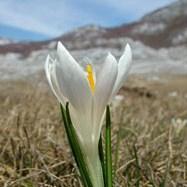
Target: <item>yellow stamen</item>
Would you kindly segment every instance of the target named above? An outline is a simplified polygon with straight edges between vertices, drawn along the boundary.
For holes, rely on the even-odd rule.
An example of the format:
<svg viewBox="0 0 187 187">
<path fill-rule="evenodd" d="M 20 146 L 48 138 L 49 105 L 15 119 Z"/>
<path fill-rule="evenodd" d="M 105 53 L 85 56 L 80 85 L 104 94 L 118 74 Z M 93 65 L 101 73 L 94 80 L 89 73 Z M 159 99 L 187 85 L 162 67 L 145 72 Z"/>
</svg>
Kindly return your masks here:
<svg viewBox="0 0 187 187">
<path fill-rule="evenodd" d="M 90 87 L 93 93 L 95 90 L 95 83 L 93 75 L 94 77 L 93 72 L 93 70 L 91 65 L 89 63 L 86 67 L 87 74 L 87 78 L 89 82 Z"/>
</svg>

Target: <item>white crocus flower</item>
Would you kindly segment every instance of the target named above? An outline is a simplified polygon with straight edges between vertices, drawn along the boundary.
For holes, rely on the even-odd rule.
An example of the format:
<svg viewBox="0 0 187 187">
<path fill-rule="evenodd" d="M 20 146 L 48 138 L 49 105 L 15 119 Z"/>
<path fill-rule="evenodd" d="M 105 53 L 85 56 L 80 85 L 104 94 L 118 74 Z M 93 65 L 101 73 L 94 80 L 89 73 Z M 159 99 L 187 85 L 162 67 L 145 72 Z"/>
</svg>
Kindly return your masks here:
<svg viewBox="0 0 187 187">
<path fill-rule="evenodd" d="M 106 106 L 107 106 L 123 84 L 129 70 L 132 58 L 131 49 L 129 45 L 127 44 L 124 52 L 118 63 L 114 57 L 110 52 L 107 56 L 103 64 L 100 64 L 99 71 L 96 71 L 93 64 L 87 64 L 85 68 L 81 67 L 60 42 L 58 42 L 57 51 L 57 57 L 54 61 L 49 55 L 47 58 L 45 66 L 45 69 L 48 81 L 53 92 L 57 98 L 60 103 L 65 107 L 67 101 L 69 104 L 70 112 L 73 124 L 79 139 L 81 147 L 85 156 L 86 156 L 88 166 L 94 187 L 104 187 L 101 166 L 99 158 L 98 149 L 98 143 L 101 131 L 102 125 L 102 121 L 105 111 Z"/>
</svg>

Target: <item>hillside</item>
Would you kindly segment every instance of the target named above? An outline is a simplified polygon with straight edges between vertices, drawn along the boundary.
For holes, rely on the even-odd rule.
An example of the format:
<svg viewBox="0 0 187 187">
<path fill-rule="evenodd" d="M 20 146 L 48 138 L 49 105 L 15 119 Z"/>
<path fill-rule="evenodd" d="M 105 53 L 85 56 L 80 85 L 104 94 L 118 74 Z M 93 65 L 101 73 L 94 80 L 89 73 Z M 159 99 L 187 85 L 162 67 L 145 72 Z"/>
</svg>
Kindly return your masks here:
<svg viewBox="0 0 187 187">
<path fill-rule="evenodd" d="M 146 15 L 141 19 L 135 23 L 127 24 L 112 28 L 105 28 L 92 25 L 87 26 L 80 28 L 49 41 L 26 43 L 19 43 L 7 44 L 0 47 L 0 53 L 2 54 L 10 52 L 21 53 L 24 55 L 28 55 L 31 51 L 39 50 L 45 48 L 54 48 L 56 41 L 62 41 L 71 49 L 75 50 L 101 47 L 105 47 L 120 48 L 121 46 L 118 42 L 112 41 L 120 38 L 127 37 L 143 42 L 144 44 L 154 48 L 169 47 L 174 46 L 187 45 L 187 0 L 179 0 L 170 5 L 154 11 Z"/>
</svg>

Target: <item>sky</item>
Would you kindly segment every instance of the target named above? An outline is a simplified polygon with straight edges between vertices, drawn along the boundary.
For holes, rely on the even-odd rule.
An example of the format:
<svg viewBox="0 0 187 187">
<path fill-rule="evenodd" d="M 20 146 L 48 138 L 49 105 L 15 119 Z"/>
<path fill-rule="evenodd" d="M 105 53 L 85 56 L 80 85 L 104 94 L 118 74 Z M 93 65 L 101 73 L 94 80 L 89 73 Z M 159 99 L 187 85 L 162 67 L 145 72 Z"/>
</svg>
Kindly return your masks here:
<svg viewBox="0 0 187 187">
<path fill-rule="evenodd" d="M 156 1 L 148 0 L 0 0 L 0 37 L 6 37 L 17 40 L 41 40 L 56 37 L 74 29 L 88 24 L 94 24 L 106 27 L 110 27 L 131 22 L 140 19 L 143 15 L 156 9 L 169 4 L 176 0 L 154 0 Z"/>
</svg>

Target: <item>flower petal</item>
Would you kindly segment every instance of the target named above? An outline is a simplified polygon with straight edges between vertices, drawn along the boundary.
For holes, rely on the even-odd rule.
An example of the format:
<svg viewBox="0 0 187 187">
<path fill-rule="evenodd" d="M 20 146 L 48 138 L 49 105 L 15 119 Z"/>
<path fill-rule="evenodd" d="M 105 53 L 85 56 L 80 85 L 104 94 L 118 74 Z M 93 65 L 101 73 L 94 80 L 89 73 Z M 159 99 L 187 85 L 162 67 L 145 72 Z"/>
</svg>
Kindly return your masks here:
<svg viewBox="0 0 187 187">
<path fill-rule="evenodd" d="M 57 98 L 60 103 L 62 103 L 63 107 L 65 104 L 66 99 L 63 95 L 59 87 L 56 77 L 56 69 L 55 69 L 56 67 L 55 60 L 54 60 L 49 56 L 51 55 L 48 55 L 45 63 L 45 70 L 47 78 L 47 79 L 52 90 L 54 94 Z"/>
<path fill-rule="evenodd" d="M 93 133 L 97 135 L 96 139 L 98 139 L 100 135 L 100 134 L 102 119 L 106 106 L 110 101 L 110 99 L 112 92 L 117 76 L 118 69 L 117 68 L 117 64 L 116 60 L 113 55 L 109 53 L 105 60 L 105 61 L 101 70 L 97 76 L 96 74 L 96 88 L 94 96 L 94 115 L 93 119 L 95 119 L 93 127 Z"/>
<path fill-rule="evenodd" d="M 125 48 L 125 50 L 123 54 L 119 60 L 118 67 L 118 73 L 117 77 L 113 91 L 113 94 L 111 95 L 115 96 L 116 92 L 117 93 L 124 83 L 124 82 L 126 79 L 131 66 L 132 58 L 132 54 L 131 49 L 129 44 L 127 44 Z"/>
<path fill-rule="evenodd" d="M 87 78 L 86 74 L 81 67 L 74 59 L 65 48 L 61 43 L 58 43 L 57 52 L 60 61 L 56 64 L 56 74 L 57 80 L 59 83 L 60 90 L 63 91 L 64 96 L 66 97 L 70 104 L 70 111 L 73 124 L 76 129 L 77 132 L 80 139 L 81 140 L 88 140 L 89 137 L 90 139 L 90 133 L 92 122 L 91 124 L 92 99 L 92 95 Z"/>
<path fill-rule="evenodd" d="M 57 49 L 57 53 L 59 57 L 60 62 L 57 65 L 56 71 L 57 75 L 57 79 L 59 83 L 60 88 L 63 92 L 65 96 L 69 101 L 71 105 L 73 105 L 74 108 L 79 111 L 86 112 L 88 108 L 90 106 L 91 98 L 91 93 L 86 76 L 85 72 L 83 70 L 80 66 L 74 59 L 60 42 L 59 41 Z"/>
</svg>

